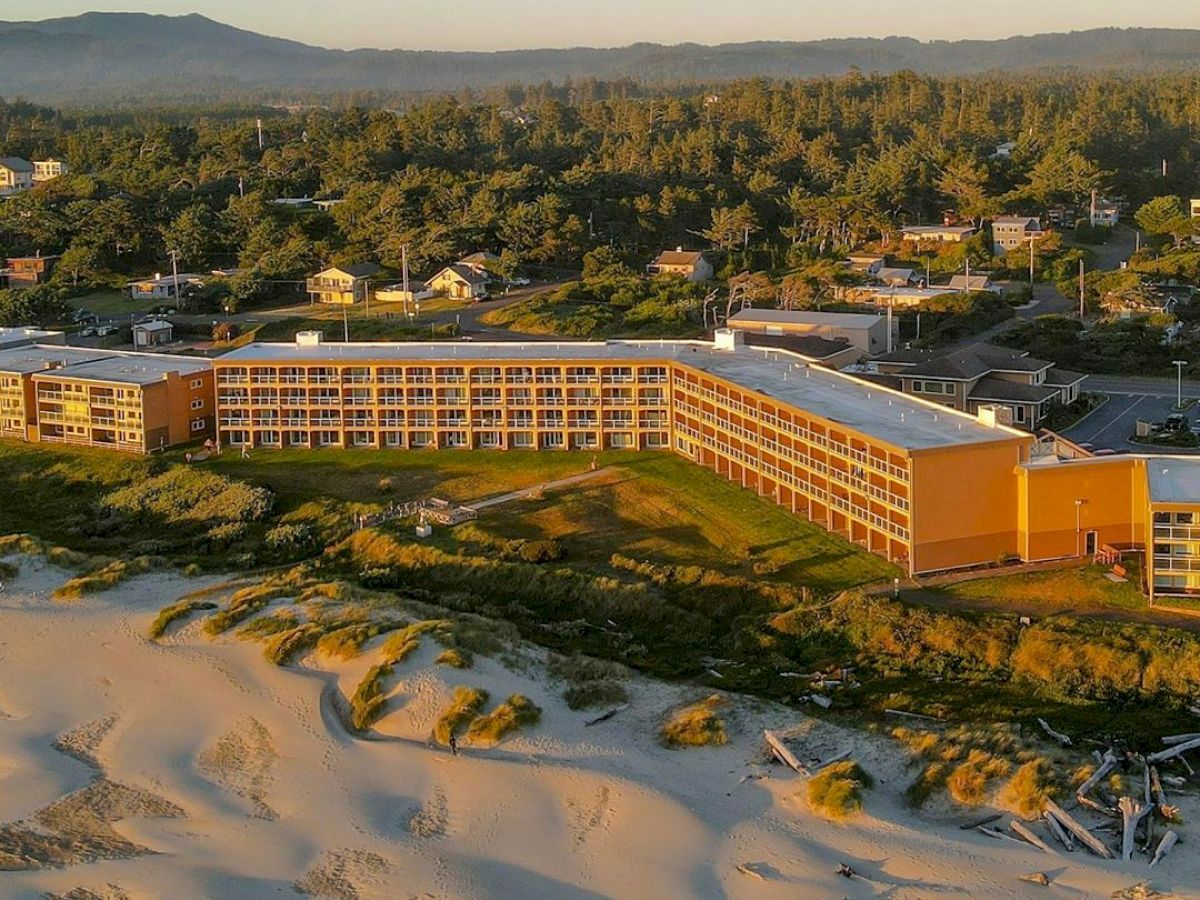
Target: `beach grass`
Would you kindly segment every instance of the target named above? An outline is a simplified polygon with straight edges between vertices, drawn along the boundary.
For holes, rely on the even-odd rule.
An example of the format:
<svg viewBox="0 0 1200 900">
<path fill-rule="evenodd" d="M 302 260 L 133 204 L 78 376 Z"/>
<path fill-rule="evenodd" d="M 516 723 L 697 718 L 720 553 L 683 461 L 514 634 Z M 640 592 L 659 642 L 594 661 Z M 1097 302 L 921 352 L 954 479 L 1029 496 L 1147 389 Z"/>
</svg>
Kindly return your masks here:
<svg viewBox="0 0 1200 900">
<path fill-rule="evenodd" d="M 483 689 L 460 686 L 455 689 L 450 703 L 442 712 L 434 725 L 433 736 L 435 742 L 442 746 L 449 746 L 451 737 L 455 737 L 473 721 L 487 701 L 490 695 Z"/>
<path fill-rule="evenodd" d="M 675 711 L 662 726 L 659 736 L 667 747 L 678 748 L 724 745 L 728 739 L 725 722 L 718 712 L 728 705 L 728 700 L 718 695 L 712 695 L 704 699 Z"/>
<path fill-rule="evenodd" d="M 853 817 L 861 812 L 863 803 L 862 796 L 863 790 L 873 786 L 873 778 L 856 762 L 847 760 L 833 763 L 810 778 L 805 787 L 805 794 L 809 807 L 818 814 L 831 820 L 840 821 Z"/>
<path fill-rule="evenodd" d="M 527 697 L 520 694 L 514 694 L 486 715 L 476 717 L 467 728 L 466 737 L 472 745 L 484 747 L 494 746 L 508 736 L 523 728 L 531 727 L 540 721 L 542 710 Z"/>
</svg>

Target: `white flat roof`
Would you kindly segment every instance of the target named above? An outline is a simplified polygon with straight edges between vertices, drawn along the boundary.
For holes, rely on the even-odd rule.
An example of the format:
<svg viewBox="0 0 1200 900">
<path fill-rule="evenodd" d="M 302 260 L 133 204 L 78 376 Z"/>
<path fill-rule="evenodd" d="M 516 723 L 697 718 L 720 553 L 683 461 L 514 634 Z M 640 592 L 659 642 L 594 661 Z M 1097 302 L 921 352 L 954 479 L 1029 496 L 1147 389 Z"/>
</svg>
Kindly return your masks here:
<svg viewBox="0 0 1200 900">
<path fill-rule="evenodd" d="M 212 368 L 211 360 L 204 358 L 116 351 L 49 345 L 32 345 L 0 350 L 0 371 L 18 374 L 33 374 L 65 375 L 80 380 L 142 384 L 147 384 L 162 380 L 168 373 L 177 373 L 183 376 Z"/>
<path fill-rule="evenodd" d="M 64 332 L 43 330 L 35 327 L 0 327 L 0 349 L 43 341 L 48 339 L 61 337 Z"/>
<path fill-rule="evenodd" d="M 556 363 L 575 361 L 679 362 L 854 430 L 901 449 L 914 450 L 1014 439 L 1029 439 L 1029 434 L 1003 426 L 987 426 L 970 416 L 820 366 L 810 365 L 802 356 L 782 350 L 741 346 L 734 350 L 715 350 L 712 343 L 697 341 L 550 342 L 330 343 L 299 346 L 293 343 L 252 343 L 213 360 L 218 365 L 424 362 L 446 364 L 477 362 Z"/>
<path fill-rule="evenodd" d="M 1155 456 L 1146 458 L 1146 466 L 1151 501 L 1170 503 L 1200 502 L 1200 458 Z"/>
<path fill-rule="evenodd" d="M 731 323 L 746 322 L 760 322 L 776 324 L 798 324 L 819 325 L 847 329 L 859 329 L 870 328 L 883 321 L 884 317 L 876 314 L 840 313 L 828 313 L 809 311 L 797 311 L 773 309 L 750 309 L 740 310 L 727 321 Z"/>
</svg>

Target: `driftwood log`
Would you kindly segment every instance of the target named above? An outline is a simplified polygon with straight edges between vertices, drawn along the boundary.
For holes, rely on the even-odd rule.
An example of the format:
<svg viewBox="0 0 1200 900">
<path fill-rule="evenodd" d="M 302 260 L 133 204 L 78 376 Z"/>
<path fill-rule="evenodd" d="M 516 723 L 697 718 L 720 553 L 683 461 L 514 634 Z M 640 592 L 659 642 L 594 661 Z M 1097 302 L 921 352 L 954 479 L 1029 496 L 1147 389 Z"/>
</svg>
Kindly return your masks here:
<svg viewBox="0 0 1200 900">
<path fill-rule="evenodd" d="M 993 838 L 1013 842 L 1025 846 L 1025 842 L 1009 835 L 1000 830 L 984 826 L 979 826 L 977 830 L 986 835 Z"/>
<path fill-rule="evenodd" d="M 781 762 L 798 773 L 806 776 L 810 774 L 808 768 L 802 764 L 773 731 L 765 728 L 764 737 L 773 755 Z"/>
<path fill-rule="evenodd" d="M 1182 754 L 1193 750 L 1200 749 L 1200 737 L 1191 740 L 1182 742 L 1162 751 L 1159 751 L 1146 757 L 1147 763 L 1157 763 L 1180 756 Z"/>
<path fill-rule="evenodd" d="M 1043 819 L 1047 824 L 1051 832 L 1059 842 L 1063 844 L 1064 848 L 1069 852 L 1074 852 L 1074 842 L 1073 837 L 1069 832 L 1065 831 L 1060 823 L 1050 813 L 1043 813 Z"/>
<path fill-rule="evenodd" d="M 1038 718 L 1037 721 L 1039 725 L 1046 734 L 1061 745 L 1065 747 L 1072 746 L 1072 741 L 1070 737 L 1062 733 L 1057 731 L 1042 718 Z"/>
<path fill-rule="evenodd" d="M 1013 819 L 1009 825 L 1010 829 L 1026 841 L 1044 852 L 1053 854 L 1054 850 L 1049 845 L 1023 824 Z"/>
<path fill-rule="evenodd" d="M 1126 861 L 1131 860 L 1134 847 L 1135 832 L 1142 819 L 1154 808 L 1150 803 L 1140 804 L 1131 796 L 1122 796 L 1118 802 L 1118 807 L 1122 815 L 1123 822 L 1122 839 L 1122 858 Z"/>
<path fill-rule="evenodd" d="M 1084 846 L 1100 857 L 1107 859 L 1112 859 L 1113 855 L 1110 849 L 1090 831 L 1053 801 L 1049 800 L 1046 803 L 1046 810 L 1057 819 L 1062 826 L 1074 834 Z"/>
<path fill-rule="evenodd" d="M 1033 872 L 1029 873 L 1023 874 L 1018 878 L 1022 881 L 1033 883 L 1043 886 L 1049 886 L 1050 880 L 1048 876 L 1042 872 Z"/>
<path fill-rule="evenodd" d="M 1162 860 L 1176 843 L 1178 840 L 1178 834 L 1173 830 L 1169 830 L 1163 837 L 1159 844 L 1149 865 L 1152 867 Z"/>
<path fill-rule="evenodd" d="M 1117 764 L 1118 760 L 1111 750 L 1107 750 L 1098 766 L 1091 776 L 1080 785 L 1076 793 L 1077 798 L 1085 797 Z"/>
<path fill-rule="evenodd" d="M 973 830 L 983 825 L 987 825 L 1003 817 L 1001 813 L 989 814 L 977 819 L 972 820 L 959 826 L 961 830 Z"/>
<path fill-rule="evenodd" d="M 1195 740 L 1200 739 L 1200 732 L 1187 733 L 1167 736 L 1162 737 L 1162 744 L 1169 746 L 1173 746 Z"/>
</svg>

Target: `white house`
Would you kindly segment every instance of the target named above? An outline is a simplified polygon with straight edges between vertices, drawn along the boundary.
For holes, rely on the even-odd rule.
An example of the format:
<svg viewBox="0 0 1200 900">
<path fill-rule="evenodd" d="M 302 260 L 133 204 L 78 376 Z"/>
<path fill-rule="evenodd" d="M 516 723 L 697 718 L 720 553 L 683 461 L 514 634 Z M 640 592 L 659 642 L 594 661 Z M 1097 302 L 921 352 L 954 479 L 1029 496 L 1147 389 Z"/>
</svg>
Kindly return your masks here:
<svg viewBox="0 0 1200 900">
<path fill-rule="evenodd" d="M 714 272 L 713 267 L 702 251 L 685 251 L 680 247 L 673 251 L 663 251 L 647 268 L 647 274 L 654 276 L 661 275 L 677 275 L 693 282 L 702 282 L 712 279 Z"/>
<path fill-rule="evenodd" d="M 51 158 L 44 160 L 34 160 L 32 164 L 34 168 L 33 182 L 38 183 L 48 181 L 68 173 L 67 163 Z"/>
<path fill-rule="evenodd" d="M 992 221 L 992 234 L 993 252 L 997 255 L 1002 255 L 1013 249 L 1028 245 L 1030 241 L 1041 237 L 1043 232 L 1038 218 L 1027 216 L 1001 216 Z"/>
<path fill-rule="evenodd" d="M 486 299 L 488 295 L 487 286 L 487 278 L 468 266 L 457 263 L 446 267 L 428 280 L 428 287 L 434 292 L 443 294 L 452 299 L 463 299 L 467 300 Z"/>
<path fill-rule="evenodd" d="M 6 197 L 26 191 L 32 188 L 34 180 L 34 167 L 32 163 L 16 157 L 0 157 L 0 197 Z"/>
<path fill-rule="evenodd" d="M 189 286 L 203 284 L 204 276 L 194 273 L 181 273 L 177 275 L 163 275 L 156 273 L 152 278 L 143 279 L 127 283 L 132 299 L 173 299 L 184 292 Z"/>
</svg>

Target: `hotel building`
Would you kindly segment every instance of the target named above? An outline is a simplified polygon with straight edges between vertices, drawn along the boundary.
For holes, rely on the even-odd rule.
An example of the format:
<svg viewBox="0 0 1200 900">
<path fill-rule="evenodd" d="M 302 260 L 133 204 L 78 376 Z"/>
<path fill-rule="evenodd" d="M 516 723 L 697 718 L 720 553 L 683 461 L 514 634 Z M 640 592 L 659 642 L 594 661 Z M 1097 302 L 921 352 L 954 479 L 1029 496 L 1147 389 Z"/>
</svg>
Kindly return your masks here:
<svg viewBox="0 0 1200 900">
<path fill-rule="evenodd" d="M 251 344 L 215 359 L 219 440 L 222 445 L 269 447 L 672 450 L 916 573 L 970 565 L 1016 553 L 1018 537 L 1014 470 L 1028 459 L 1032 436 L 987 419 L 951 411 L 814 365 L 790 352 L 746 347 L 735 332 L 721 332 L 716 343 L 682 341 L 502 344 L 326 343 L 315 333 L 299 335 L 295 344 Z M 971 484 L 971 503 L 954 485 Z"/>
<path fill-rule="evenodd" d="M 0 436 L 34 442 L 53 442 L 145 453 L 215 436 L 215 395 L 211 362 L 205 359 L 33 344 L 0 350 Z"/>
</svg>

